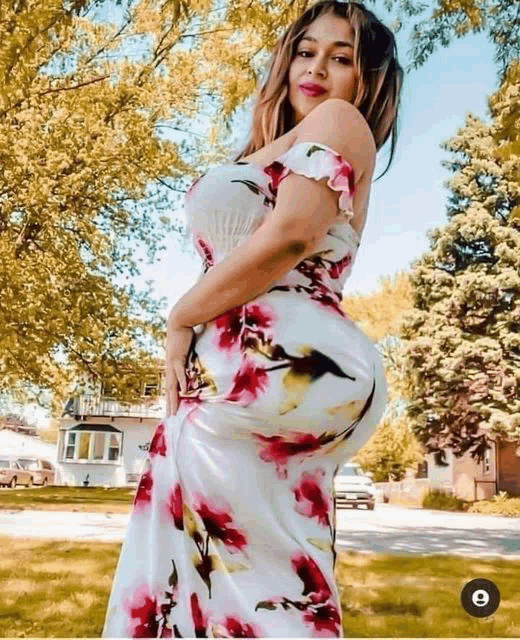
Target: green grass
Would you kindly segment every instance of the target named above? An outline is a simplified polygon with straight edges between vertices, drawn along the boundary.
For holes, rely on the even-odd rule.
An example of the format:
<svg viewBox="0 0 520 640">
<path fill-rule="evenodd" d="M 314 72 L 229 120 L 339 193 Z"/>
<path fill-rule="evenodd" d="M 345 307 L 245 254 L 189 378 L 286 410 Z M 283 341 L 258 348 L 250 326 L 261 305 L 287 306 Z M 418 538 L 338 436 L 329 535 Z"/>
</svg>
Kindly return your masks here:
<svg viewBox="0 0 520 640">
<path fill-rule="evenodd" d="M 520 562 L 502 558 L 484 559 L 466 558 L 449 554 L 432 556 L 410 555 L 366 554 L 349 551 L 337 554 L 336 576 L 341 596 L 345 637 L 398 638 L 432 637 L 475 638 L 494 637 L 511 638 L 520 637 Z M 0 602 L 0 637 L 34 637 L 47 638 L 100 637 L 112 581 L 122 543 L 80 542 L 52 540 L 30 540 L 0 536 L 0 583 L 2 587 Z M 487 619 L 472 618 L 460 605 L 460 593 L 465 583 L 477 577 L 485 577 L 495 582 L 501 592 L 500 608 Z"/>
<path fill-rule="evenodd" d="M 52 486 L 37 488 L 22 488 L 14 490 L 0 489 L 0 508 L 17 508 L 51 510 L 70 510 L 75 509 L 79 511 L 110 511 L 130 513 L 137 488 L 73 487 Z"/>
<path fill-rule="evenodd" d="M 342 552 L 338 557 L 336 571 L 343 611 L 344 633 L 346 637 L 394 637 L 399 638 L 438 637 L 464 638 L 497 637 L 509 638 L 520 636 L 520 560 L 510 560 L 503 558 L 477 559 L 448 554 L 431 556 L 419 555 L 361 554 L 357 552 Z M 465 612 L 460 603 L 460 594 L 465 584 L 476 577 L 484 577 L 494 582 L 500 591 L 501 601 L 498 610 L 488 618 L 480 619 L 474 618 Z"/>
</svg>

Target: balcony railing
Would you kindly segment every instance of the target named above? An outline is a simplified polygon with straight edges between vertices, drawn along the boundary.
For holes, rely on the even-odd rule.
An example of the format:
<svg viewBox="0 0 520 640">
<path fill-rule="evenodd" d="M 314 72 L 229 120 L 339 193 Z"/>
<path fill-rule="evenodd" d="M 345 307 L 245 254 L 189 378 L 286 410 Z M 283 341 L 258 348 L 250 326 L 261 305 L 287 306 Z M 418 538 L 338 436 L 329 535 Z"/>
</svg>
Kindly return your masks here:
<svg viewBox="0 0 520 640">
<path fill-rule="evenodd" d="M 66 409 L 67 413 L 74 415 L 87 416 L 134 417 L 144 417 L 159 418 L 163 417 L 164 409 L 164 399 L 160 397 L 147 399 L 140 403 L 123 403 L 114 398 L 96 395 L 85 394 L 72 397 L 67 404 Z"/>
</svg>

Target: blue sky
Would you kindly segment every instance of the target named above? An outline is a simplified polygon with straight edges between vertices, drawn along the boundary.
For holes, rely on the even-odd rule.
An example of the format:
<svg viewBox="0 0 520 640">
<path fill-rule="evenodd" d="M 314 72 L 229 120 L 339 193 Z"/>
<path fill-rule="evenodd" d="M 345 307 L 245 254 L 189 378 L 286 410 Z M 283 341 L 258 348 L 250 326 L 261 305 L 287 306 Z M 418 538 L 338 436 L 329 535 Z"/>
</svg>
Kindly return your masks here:
<svg viewBox="0 0 520 640">
<path fill-rule="evenodd" d="M 449 192 L 442 184 L 452 175 L 441 166 L 441 161 L 451 157 L 439 147 L 440 143 L 452 137 L 464 123 L 466 113 L 471 112 L 488 122 L 487 97 L 496 90 L 497 70 L 493 62 L 494 47 L 482 33 L 455 40 L 449 47 L 439 47 L 424 66 L 405 75 L 396 153 L 392 165 L 384 177 L 373 183 L 367 221 L 352 273 L 344 288 L 344 294 L 368 294 L 376 290 L 381 276 L 393 276 L 398 270 L 409 270 L 412 261 L 428 249 L 426 230 L 446 224 L 445 206 Z M 165 297 L 169 303 L 163 312 L 165 318 L 171 307 L 195 282 L 201 270 L 202 262 L 193 248 L 187 250 L 180 238 L 175 235 L 164 242 L 169 248 L 160 254 L 154 266 L 143 263 L 141 276 L 132 280 L 138 288 L 144 287 L 145 280 L 152 280 L 156 295 Z M 235 119 L 234 132 L 229 141 L 230 149 L 242 147 L 248 130 L 250 113 L 246 108 Z M 396 36 L 400 63 L 406 69 L 409 63 L 409 26 L 405 25 Z M 390 147 L 389 140 L 378 155 L 374 178 L 383 172 L 388 162 Z M 393 19 L 377 4 L 367 4 L 387 25 Z M 172 218 L 184 223 L 183 199 L 172 213 Z M 27 415 L 43 427 L 47 422 L 42 412 Z M 206 131 L 200 126 L 190 126 L 190 130 L 202 135 Z M 119 15 L 114 14 L 102 17 L 116 21 Z"/>
</svg>

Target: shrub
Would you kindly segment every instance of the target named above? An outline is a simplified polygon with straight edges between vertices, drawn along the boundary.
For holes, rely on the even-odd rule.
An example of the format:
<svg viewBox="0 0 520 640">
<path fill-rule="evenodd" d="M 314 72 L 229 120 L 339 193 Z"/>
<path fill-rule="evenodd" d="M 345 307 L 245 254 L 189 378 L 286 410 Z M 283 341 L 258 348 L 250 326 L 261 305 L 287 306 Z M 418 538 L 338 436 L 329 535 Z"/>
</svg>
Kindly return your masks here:
<svg viewBox="0 0 520 640">
<path fill-rule="evenodd" d="M 484 500 L 476 502 L 468 509 L 469 512 L 473 512 L 511 516 L 520 516 L 520 497 L 515 497 L 511 496 L 505 491 L 500 491 L 499 494 L 495 495 L 489 500 Z"/>
<path fill-rule="evenodd" d="M 467 511 L 470 504 L 469 502 L 452 495 L 446 491 L 435 489 L 429 489 L 423 497 L 422 505 L 424 508 L 428 508 L 455 511 Z"/>
</svg>

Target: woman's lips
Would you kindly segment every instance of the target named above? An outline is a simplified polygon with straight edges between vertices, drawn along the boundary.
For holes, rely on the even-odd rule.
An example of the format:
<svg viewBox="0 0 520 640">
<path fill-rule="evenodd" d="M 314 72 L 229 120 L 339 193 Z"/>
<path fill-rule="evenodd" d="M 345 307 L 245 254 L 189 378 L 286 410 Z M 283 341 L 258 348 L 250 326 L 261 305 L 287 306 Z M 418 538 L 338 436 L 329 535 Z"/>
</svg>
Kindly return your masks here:
<svg viewBox="0 0 520 640">
<path fill-rule="evenodd" d="M 324 94 L 325 92 L 326 91 L 320 90 L 314 90 L 307 87 L 301 86 L 300 85 L 300 90 L 306 95 L 313 97 L 319 96 Z"/>
</svg>

